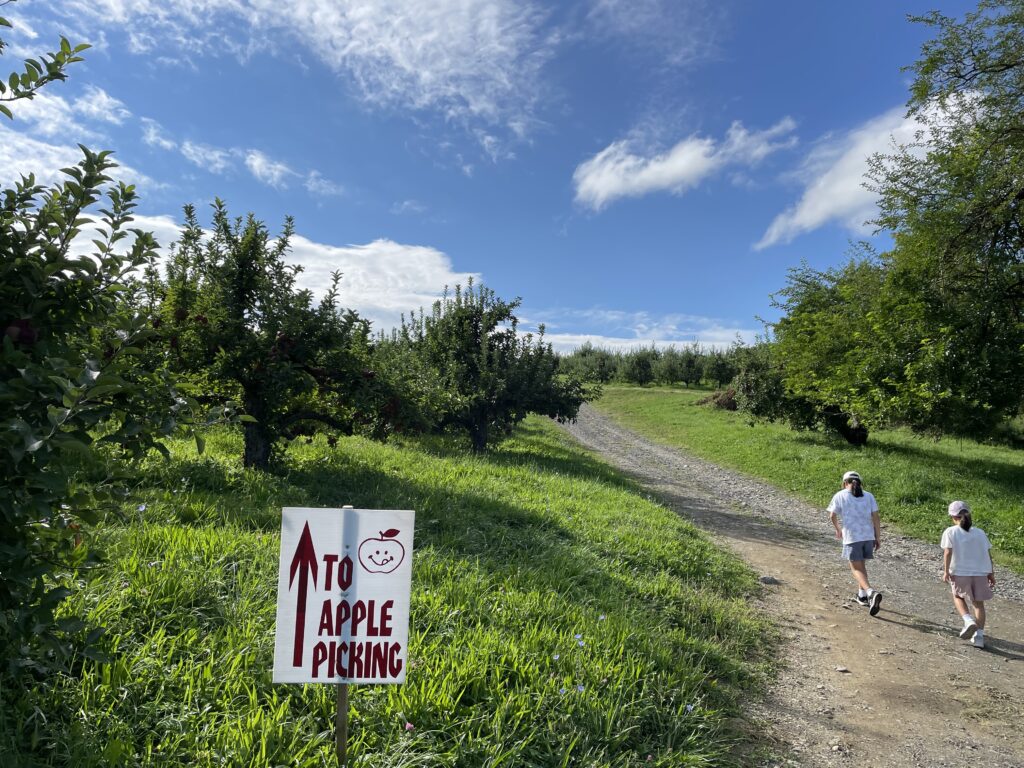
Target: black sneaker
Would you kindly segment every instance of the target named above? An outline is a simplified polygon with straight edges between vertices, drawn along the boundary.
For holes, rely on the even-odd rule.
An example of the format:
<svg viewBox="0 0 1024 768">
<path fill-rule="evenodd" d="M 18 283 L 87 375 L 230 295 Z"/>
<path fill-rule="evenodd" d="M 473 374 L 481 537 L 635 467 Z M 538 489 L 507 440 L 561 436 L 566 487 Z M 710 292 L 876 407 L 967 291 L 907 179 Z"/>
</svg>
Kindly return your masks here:
<svg viewBox="0 0 1024 768">
<path fill-rule="evenodd" d="M 882 599 L 882 593 L 875 591 L 870 598 L 870 605 L 869 614 L 874 617 L 879 612 Z"/>
<path fill-rule="evenodd" d="M 868 597 L 866 596 L 857 595 L 855 599 L 858 604 L 865 607 L 869 606 L 870 602 Z"/>
</svg>

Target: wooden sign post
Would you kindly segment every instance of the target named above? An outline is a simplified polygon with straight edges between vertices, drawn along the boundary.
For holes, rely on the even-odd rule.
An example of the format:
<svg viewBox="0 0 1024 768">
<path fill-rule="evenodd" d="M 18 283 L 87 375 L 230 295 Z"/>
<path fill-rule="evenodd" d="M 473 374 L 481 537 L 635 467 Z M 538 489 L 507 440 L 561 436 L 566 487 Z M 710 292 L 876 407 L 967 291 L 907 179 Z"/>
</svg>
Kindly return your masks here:
<svg viewBox="0 0 1024 768">
<path fill-rule="evenodd" d="M 404 683 L 407 664 L 408 625 L 415 512 L 408 510 L 362 510 L 346 507 L 339 509 L 283 508 L 273 679 L 276 683 L 320 682 L 337 684 L 336 745 L 340 768 L 347 765 L 348 683 Z"/>
</svg>

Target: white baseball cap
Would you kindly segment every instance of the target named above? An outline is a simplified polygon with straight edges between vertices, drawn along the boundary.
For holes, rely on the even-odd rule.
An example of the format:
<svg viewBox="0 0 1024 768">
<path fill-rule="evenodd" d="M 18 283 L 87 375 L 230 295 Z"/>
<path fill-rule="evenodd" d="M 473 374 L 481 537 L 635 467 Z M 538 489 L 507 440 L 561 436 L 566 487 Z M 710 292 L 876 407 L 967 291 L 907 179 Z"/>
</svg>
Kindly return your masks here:
<svg viewBox="0 0 1024 768">
<path fill-rule="evenodd" d="M 966 502 L 959 500 L 951 502 L 947 510 L 950 517 L 957 517 L 965 512 L 970 513 L 970 508 Z"/>
<path fill-rule="evenodd" d="M 861 481 L 861 477 L 857 472 L 853 471 L 847 471 L 843 476 L 842 480 L 844 483 L 850 480 L 854 480 Z"/>
</svg>

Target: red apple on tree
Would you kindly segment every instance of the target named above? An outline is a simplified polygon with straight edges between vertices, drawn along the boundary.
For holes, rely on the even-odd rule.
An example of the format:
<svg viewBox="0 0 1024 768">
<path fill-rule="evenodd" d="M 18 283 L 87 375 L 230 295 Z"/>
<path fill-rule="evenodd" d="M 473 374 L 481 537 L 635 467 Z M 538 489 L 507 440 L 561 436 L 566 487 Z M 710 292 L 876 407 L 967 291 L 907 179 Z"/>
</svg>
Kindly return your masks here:
<svg viewBox="0 0 1024 768">
<path fill-rule="evenodd" d="M 358 551 L 358 558 L 362 567 L 370 573 L 390 573 L 399 567 L 404 559 L 405 553 L 404 546 L 395 538 L 400 532 L 397 528 L 379 532 L 379 537 L 372 537 L 364 540 L 360 545 Z"/>
</svg>

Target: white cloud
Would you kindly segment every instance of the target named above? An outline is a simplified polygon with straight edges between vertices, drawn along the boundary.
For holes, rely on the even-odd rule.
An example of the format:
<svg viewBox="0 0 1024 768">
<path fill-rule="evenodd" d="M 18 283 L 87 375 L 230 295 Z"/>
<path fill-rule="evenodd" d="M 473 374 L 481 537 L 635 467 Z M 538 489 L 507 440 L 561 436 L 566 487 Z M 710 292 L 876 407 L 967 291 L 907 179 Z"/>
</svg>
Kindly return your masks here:
<svg viewBox="0 0 1024 768">
<path fill-rule="evenodd" d="M 185 141 L 181 146 L 181 152 L 184 157 L 195 165 L 212 173 L 219 174 L 225 172 L 233 167 L 233 163 L 230 151 L 204 144 L 189 141 Z"/>
<path fill-rule="evenodd" d="M 177 149 L 177 143 L 164 134 L 162 126 L 155 120 L 143 117 L 141 121 L 143 128 L 143 140 L 147 145 L 170 151 Z"/>
<path fill-rule="evenodd" d="M 403 201 L 394 203 L 390 208 L 390 212 L 395 215 L 419 215 L 424 213 L 428 210 L 425 204 L 415 199 L 408 199 Z"/>
<path fill-rule="evenodd" d="M 668 67 L 680 67 L 705 57 L 716 47 L 716 32 L 719 26 L 721 11 L 717 3 L 698 0 L 591 0 L 591 7 L 587 15 L 588 29 L 600 38 L 620 41 L 645 58 L 651 58 Z"/>
<path fill-rule="evenodd" d="M 374 330 L 388 330 L 399 325 L 402 314 L 408 317 L 411 310 L 428 309 L 442 294 L 446 286 L 465 285 L 470 278 L 477 282 L 481 281 L 481 274 L 455 271 L 448 255 L 432 247 L 403 244 L 381 238 L 366 244 L 338 246 L 313 241 L 300 235 L 293 235 L 290 252 L 285 258 L 289 263 L 302 265 L 303 269 L 298 275 L 298 287 L 312 291 L 319 299 L 330 286 L 333 271 L 339 270 L 344 274 L 338 290 L 340 306 L 354 309 L 363 317 L 372 321 Z M 146 216 L 135 216 L 133 226 L 153 233 L 159 243 L 161 258 L 166 257 L 170 246 L 180 235 L 180 224 L 172 215 Z M 85 231 L 72 246 L 77 253 L 90 253 L 95 249 L 90 240 L 94 233 Z"/>
<path fill-rule="evenodd" d="M 291 37 L 350 83 L 355 93 L 368 105 L 406 110 L 430 110 L 457 124 L 503 126 L 514 134 L 531 121 L 538 94 L 544 90 L 540 72 L 553 53 L 558 38 L 543 31 L 548 15 L 538 4 L 516 0 L 439 0 L 425 4 L 416 0 L 190 0 L 65 0 L 60 10 L 70 19 L 87 19 L 95 27 L 129 29 L 131 49 L 139 53 L 176 47 L 187 53 L 219 53 L 228 49 L 243 59 L 260 50 L 276 50 L 284 37 Z"/>
<path fill-rule="evenodd" d="M 464 285 L 471 276 L 476 282 L 482 278 L 476 273 L 455 271 L 449 257 L 433 247 L 402 244 L 386 239 L 379 239 L 364 245 L 335 246 L 311 241 L 301 236 L 294 236 L 289 261 L 305 266 L 298 278 L 300 285 L 320 294 L 329 284 L 333 270 L 340 270 L 343 274 L 340 290 L 340 304 L 358 310 L 361 315 L 373 321 L 375 329 L 388 329 L 398 325 L 401 314 L 430 307 L 447 286 Z"/>
<path fill-rule="evenodd" d="M 38 184 L 50 184 L 65 177 L 59 169 L 76 164 L 82 157 L 81 149 L 71 144 L 52 144 L 14 130 L 0 122 L 0 184 L 11 185 L 17 182 L 22 174 L 34 174 Z M 110 172 L 111 177 L 145 188 L 155 188 L 161 186 L 144 174 L 129 166 L 121 164 Z"/>
<path fill-rule="evenodd" d="M 924 126 L 904 116 L 905 108 L 897 107 L 869 121 L 837 139 L 826 139 L 813 149 L 804 162 L 800 174 L 804 182 L 804 190 L 799 201 L 775 217 L 760 240 L 754 247 L 759 250 L 778 244 L 791 242 L 796 237 L 833 222 L 855 233 L 863 234 L 870 230 L 865 223 L 877 213 L 877 197 L 863 186 L 868 159 L 873 153 L 891 151 L 893 143 L 906 144 L 913 142 L 917 132 L 923 130 Z"/>
<path fill-rule="evenodd" d="M 91 119 L 121 125 L 125 119 L 130 118 L 132 114 L 121 101 L 111 96 L 103 89 L 93 85 L 87 85 L 85 93 L 74 102 L 75 111 Z"/>
<path fill-rule="evenodd" d="M 692 136 L 680 141 L 668 151 L 658 154 L 642 154 L 634 150 L 634 142 L 630 140 L 617 141 L 577 167 L 573 176 L 577 202 L 597 211 L 620 197 L 638 197 L 655 192 L 664 191 L 680 194 L 695 186 L 721 168 L 730 164 L 752 166 L 773 152 L 796 145 L 796 139 L 791 134 L 796 124 L 788 117 L 765 131 L 750 132 L 738 122 L 731 124 L 724 141 L 720 143 L 710 138 Z"/>
<path fill-rule="evenodd" d="M 286 182 L 287 177 L 299 175 L 282 162 L 275 161 L 259 150 L 248 150 L 245 155 L 245 165 L 253 176 L 259 181 L 275 188 L 283 188 L 287 186 Z"/>
<path fill-rule="evenodd" d="M 32 130 L 35 135 L 45 138 L 59 137 L 65 141 L 89 143 L 100 135 L 78 120 L 73 107 L 63 97 L 44 91 L 36 94 L 33 98 L 20 100 L 12 106 L 16 124 L 22 121 L 32 124 Z"/>
<path fill-rule="evenodd" d="M 324 177 L 318 171 L 314 170 L 308 173 L 304 186 L 310 194 L 317 196 L 338 196 L 343 195 L 345 191 L 342 186 Z"/>
<path fill-rule="evenodd" d="M 166 255 L 171 244 L 177 241 L 182 227 L 171 216 L 165 215 L 150 216 L 142 215 L 134 215 L 131 227 L 152 233 L 157 241 L 160 257 Z M 71 244 L 70 251 L 76 255 L 87 255 L 95 253 L 96 248 L 92 240 L 98 236 L 95 228 L 85 228 Z M 127 252 L 134 242 L 134 236 L 130 234 L 117 245 L 117 252 L 122 253 Z"/>
</svg>

